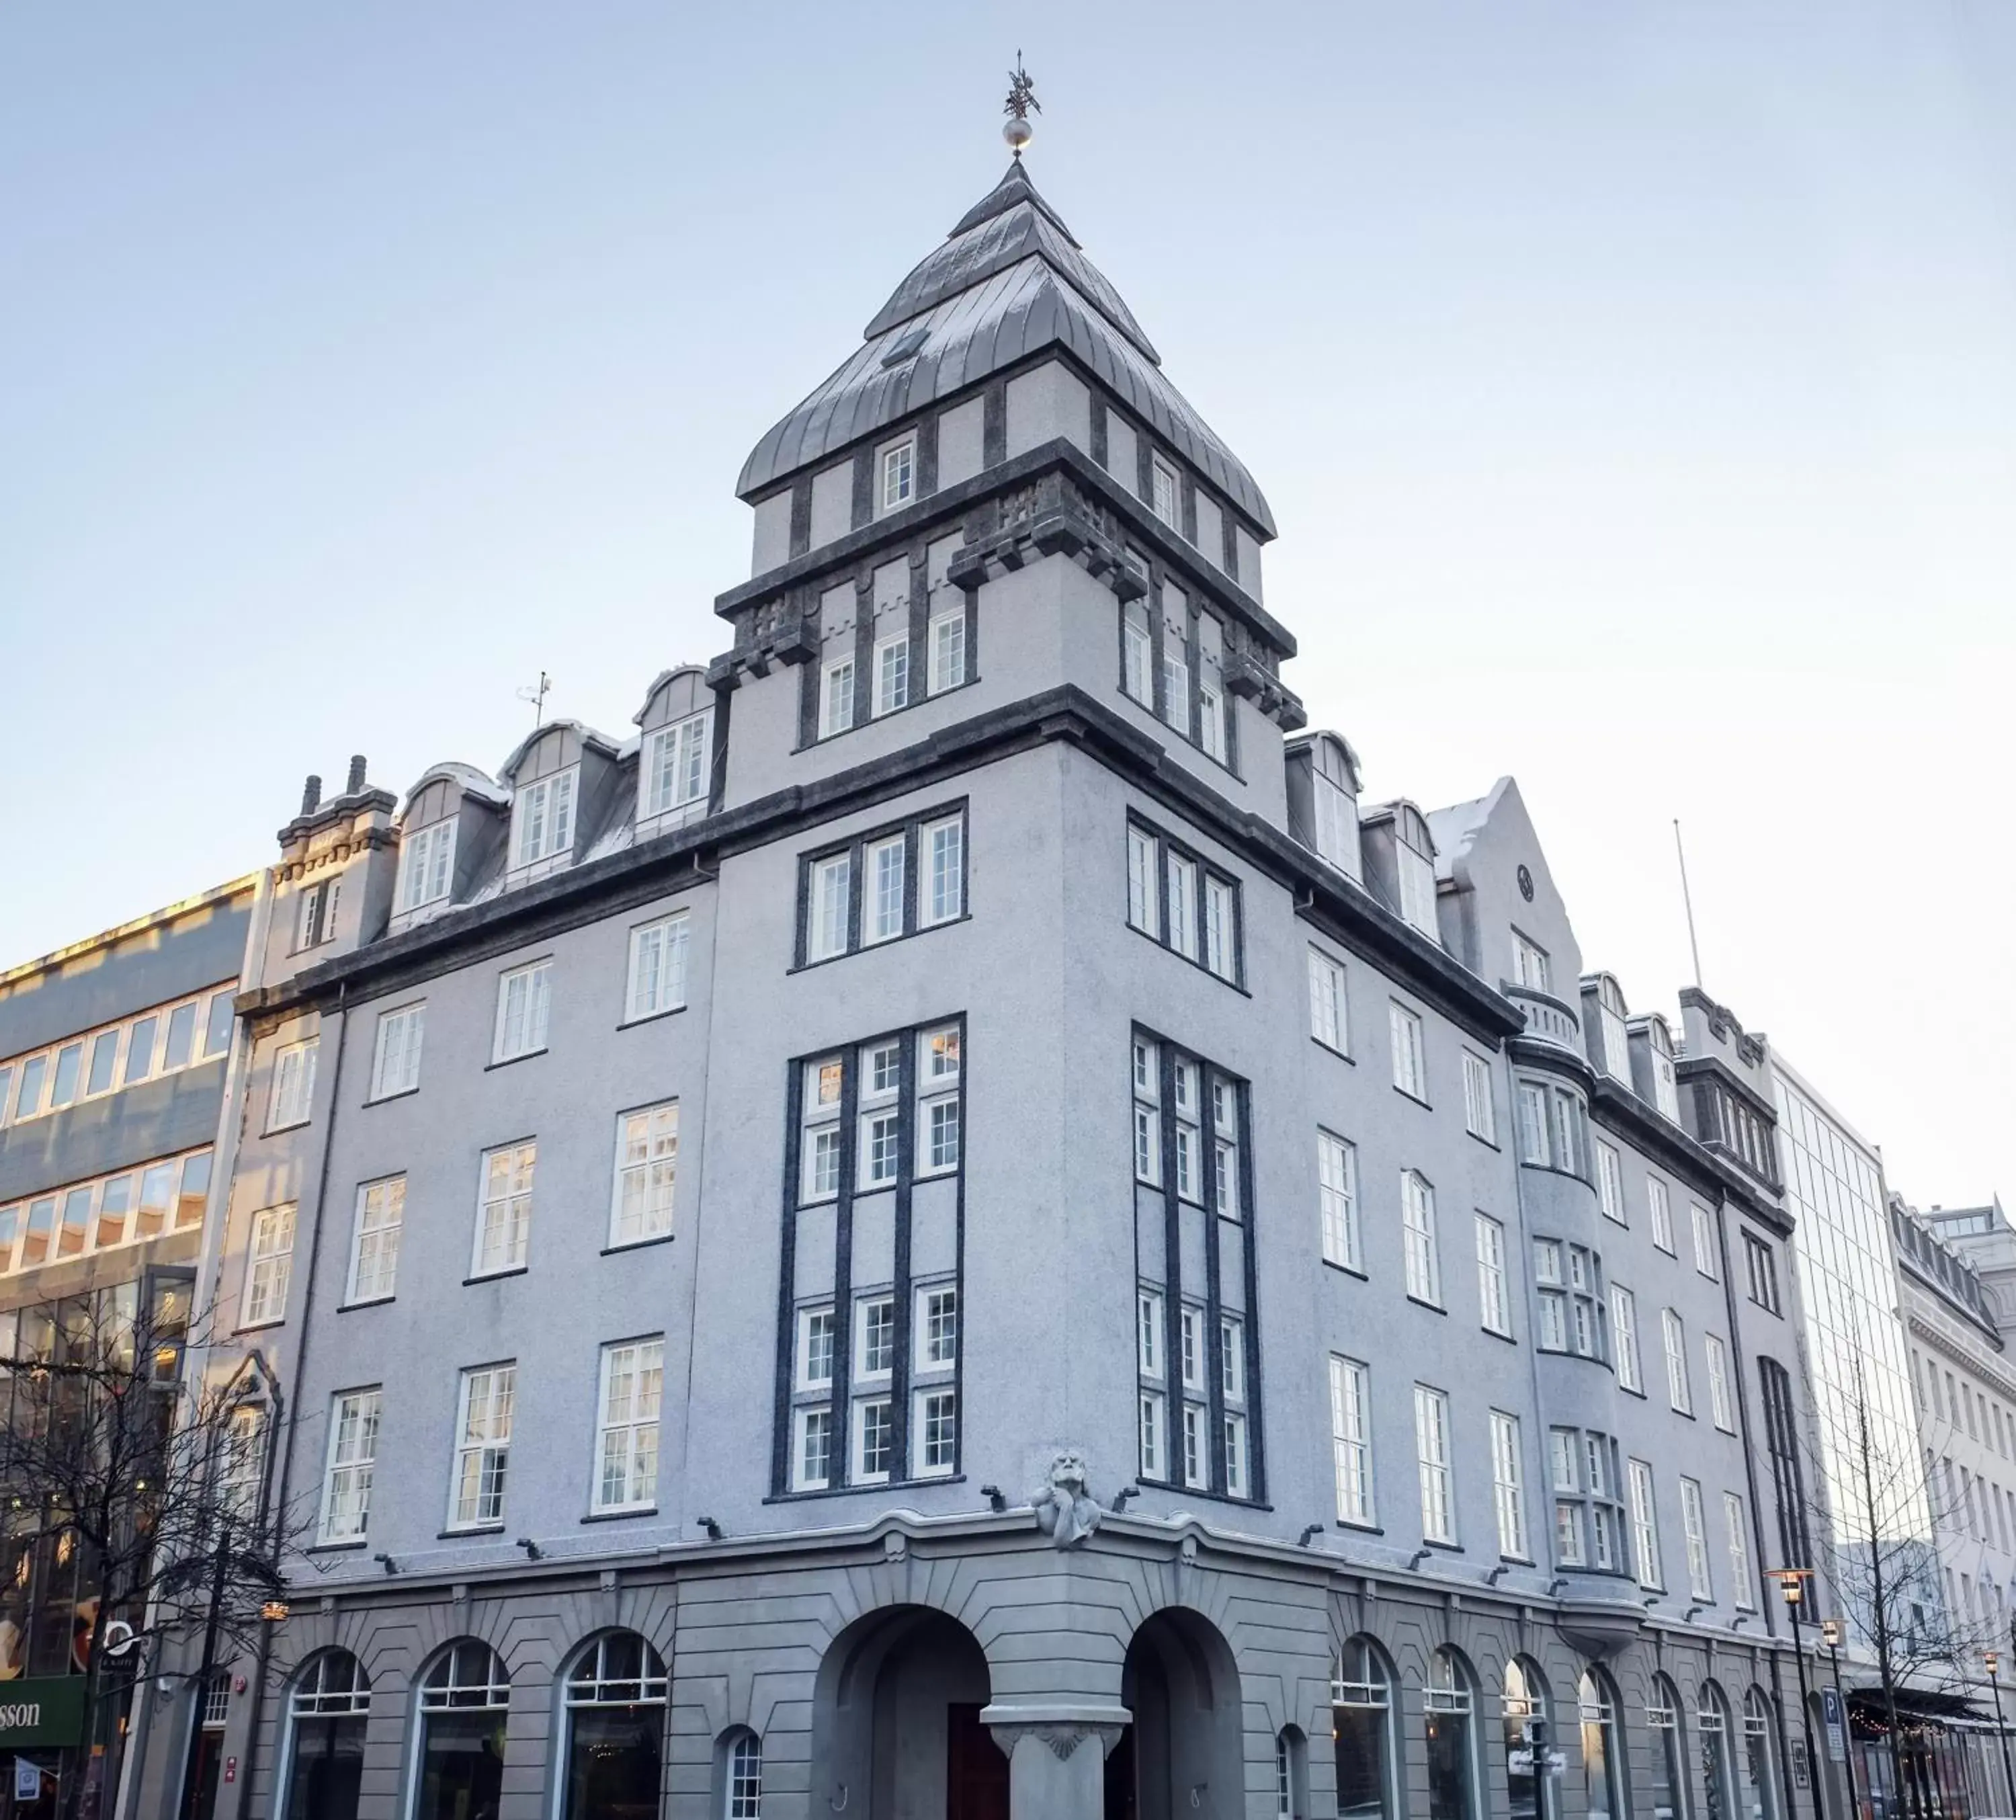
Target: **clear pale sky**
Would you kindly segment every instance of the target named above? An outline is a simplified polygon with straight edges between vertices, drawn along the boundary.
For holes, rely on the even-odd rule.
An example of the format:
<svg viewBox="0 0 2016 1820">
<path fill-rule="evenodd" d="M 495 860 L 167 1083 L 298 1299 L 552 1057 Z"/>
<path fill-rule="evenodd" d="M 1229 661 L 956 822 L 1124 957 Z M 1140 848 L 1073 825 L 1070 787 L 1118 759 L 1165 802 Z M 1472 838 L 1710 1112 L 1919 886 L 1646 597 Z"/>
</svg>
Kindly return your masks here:
<svg viewBox="0 0 2016 1820">
<path fill-rule="evenodd" d="M 553 709 L 623 733 L 655 672 L 726 646 L 711 599 L 747 574 L 750 524 L 731 485 L 756 437 L 844 357 L 894 284 L 999 175 L 1004 71 L 1021 45 L 1043 103 L 1031 173 L 1156 339 L 1171 377 L 1251 465 L 1276 512 L 1268 602 L 1302 643 L 1289 681 L 1365 758 L 1369 798 L 1450 802 L 1518 777 L 1591 965 L 1618 971 L 1635 1009 L 1668 1008 L 1690 975 L 1670 823 L 1684 821 L 1706 983 L 1884 1147 L 1892 1184 L 1923 1204 L 2016 1195 L 2010 703 L 2016 654 L 2016 9 L 2002 0 L 1899 4 L 1049 5 L 917 9 L 363 1 L 283 6 L 184 1 L 0 11 L 0 691 L 13 788 L 0 887 L 0 967 L 265 863 L 310 770 L 337 784 L 353 750 L 395 791 L 444 758 L 495 767 L 531 723 L 516 690 L 550 671 Z"/>
</svg>

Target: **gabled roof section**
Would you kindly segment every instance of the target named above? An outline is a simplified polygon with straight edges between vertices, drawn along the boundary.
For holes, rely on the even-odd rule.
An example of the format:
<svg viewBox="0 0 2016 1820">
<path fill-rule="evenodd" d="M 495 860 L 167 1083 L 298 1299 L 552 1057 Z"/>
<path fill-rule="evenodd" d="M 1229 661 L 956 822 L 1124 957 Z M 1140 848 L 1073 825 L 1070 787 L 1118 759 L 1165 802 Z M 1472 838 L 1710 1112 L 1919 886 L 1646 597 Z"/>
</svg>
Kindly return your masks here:
<svg viewBox="0 0 2016 1820">
<path fill-rule="evenodd" d="M 1075 238 L 1018 164 L 962 219 L 947 240 L 911 272 L 867 326 L 864 346 L 759 441 L 737 480 L 737 496 L 747 499 L 796 470 L 1054 344 L 1064 347 L 1268 536 L 1276 529 L 1270 510 L 1249 472 L 1161 372 L 1159 355 L 1117 291 L 1083 254 Z"/>
</svg>

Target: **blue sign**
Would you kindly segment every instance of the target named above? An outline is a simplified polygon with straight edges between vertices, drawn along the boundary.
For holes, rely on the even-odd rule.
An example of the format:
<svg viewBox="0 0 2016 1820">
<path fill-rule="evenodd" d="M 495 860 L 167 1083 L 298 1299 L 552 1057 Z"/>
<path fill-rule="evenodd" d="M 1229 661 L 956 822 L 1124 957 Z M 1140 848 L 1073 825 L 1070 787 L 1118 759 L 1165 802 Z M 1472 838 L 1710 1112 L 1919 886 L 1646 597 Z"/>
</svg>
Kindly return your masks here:
<svg viewBox="0 0 2016 1820">
<path fill-rule="evenodd" d="M 1845 1717 L 1841 1697 L 1836 1690 L 1824 1688 L 1820 1690 L 1824 1724 L 1827 1739 L 1827 1751 L 1830 1760 L 1836 1763 L 1844 1762 L 1846 1755 Z"/>
</svg>

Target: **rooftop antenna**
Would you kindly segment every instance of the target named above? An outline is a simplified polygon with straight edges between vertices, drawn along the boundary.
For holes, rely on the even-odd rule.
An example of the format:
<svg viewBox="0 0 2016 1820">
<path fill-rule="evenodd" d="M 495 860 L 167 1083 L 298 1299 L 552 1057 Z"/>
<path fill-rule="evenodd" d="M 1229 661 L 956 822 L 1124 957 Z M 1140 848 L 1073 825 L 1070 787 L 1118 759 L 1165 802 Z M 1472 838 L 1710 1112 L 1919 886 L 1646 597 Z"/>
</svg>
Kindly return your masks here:
<svg viewBox="0 0 2016 1820">
<path fill-rule="evenodd" d="M 1692 907 L 1679 820 L 1674 817 L 1673 827 L 1694 976 L 1694 986 L 1697 990 L 1704 989 L 1694 913 Z"/>
<path fill-rule="evenodd" d="M 542 669 L 536 686 L 521 687 L 517 692 L 517 698 L 535 706 L 535 730 L 543 724 L 543 704 L 552 685 L 551 678 Z"/>
<path fill-rule="evenodd" d="M 1023 67 L 1021 53 L 1018 47 L 1016 67 L 1010 73 L 1010 87 L 1003 111 L 1008 117 L 1003 128 L 1003 136 L 1010 147 L 1014 160 L 1019 163 L 1024 148 L 1032 140 L 1034 130 L 1028 117 L 1031 111 L 1042 111 L 1035 96 L 1033 81 Z"/>
</svg>

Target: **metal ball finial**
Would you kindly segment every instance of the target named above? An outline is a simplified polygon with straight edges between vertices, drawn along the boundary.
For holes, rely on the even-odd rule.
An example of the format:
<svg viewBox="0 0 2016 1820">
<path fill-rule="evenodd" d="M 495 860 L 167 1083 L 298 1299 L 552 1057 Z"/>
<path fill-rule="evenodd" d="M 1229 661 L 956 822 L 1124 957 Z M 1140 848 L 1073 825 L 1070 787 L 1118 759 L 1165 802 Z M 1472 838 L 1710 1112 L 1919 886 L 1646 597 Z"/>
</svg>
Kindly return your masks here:
<svg viewBox="0 0 2016 1820">
<path fill-rule="evenodd" d="M 1025 146 L 1033 139 L 1033 128 L 1028 117 L 1031 111 L 1041 113 L 1040 103 L 1035 100 L 1032 80 L 1023 67 L 1021 52 L 1018 48 L 1016 67 L 1010 72 L 1010 87 L 1004 109 L 1006 118 L 1003 130 L 1003 138 L 1018 161 Z"/>
</svg>

